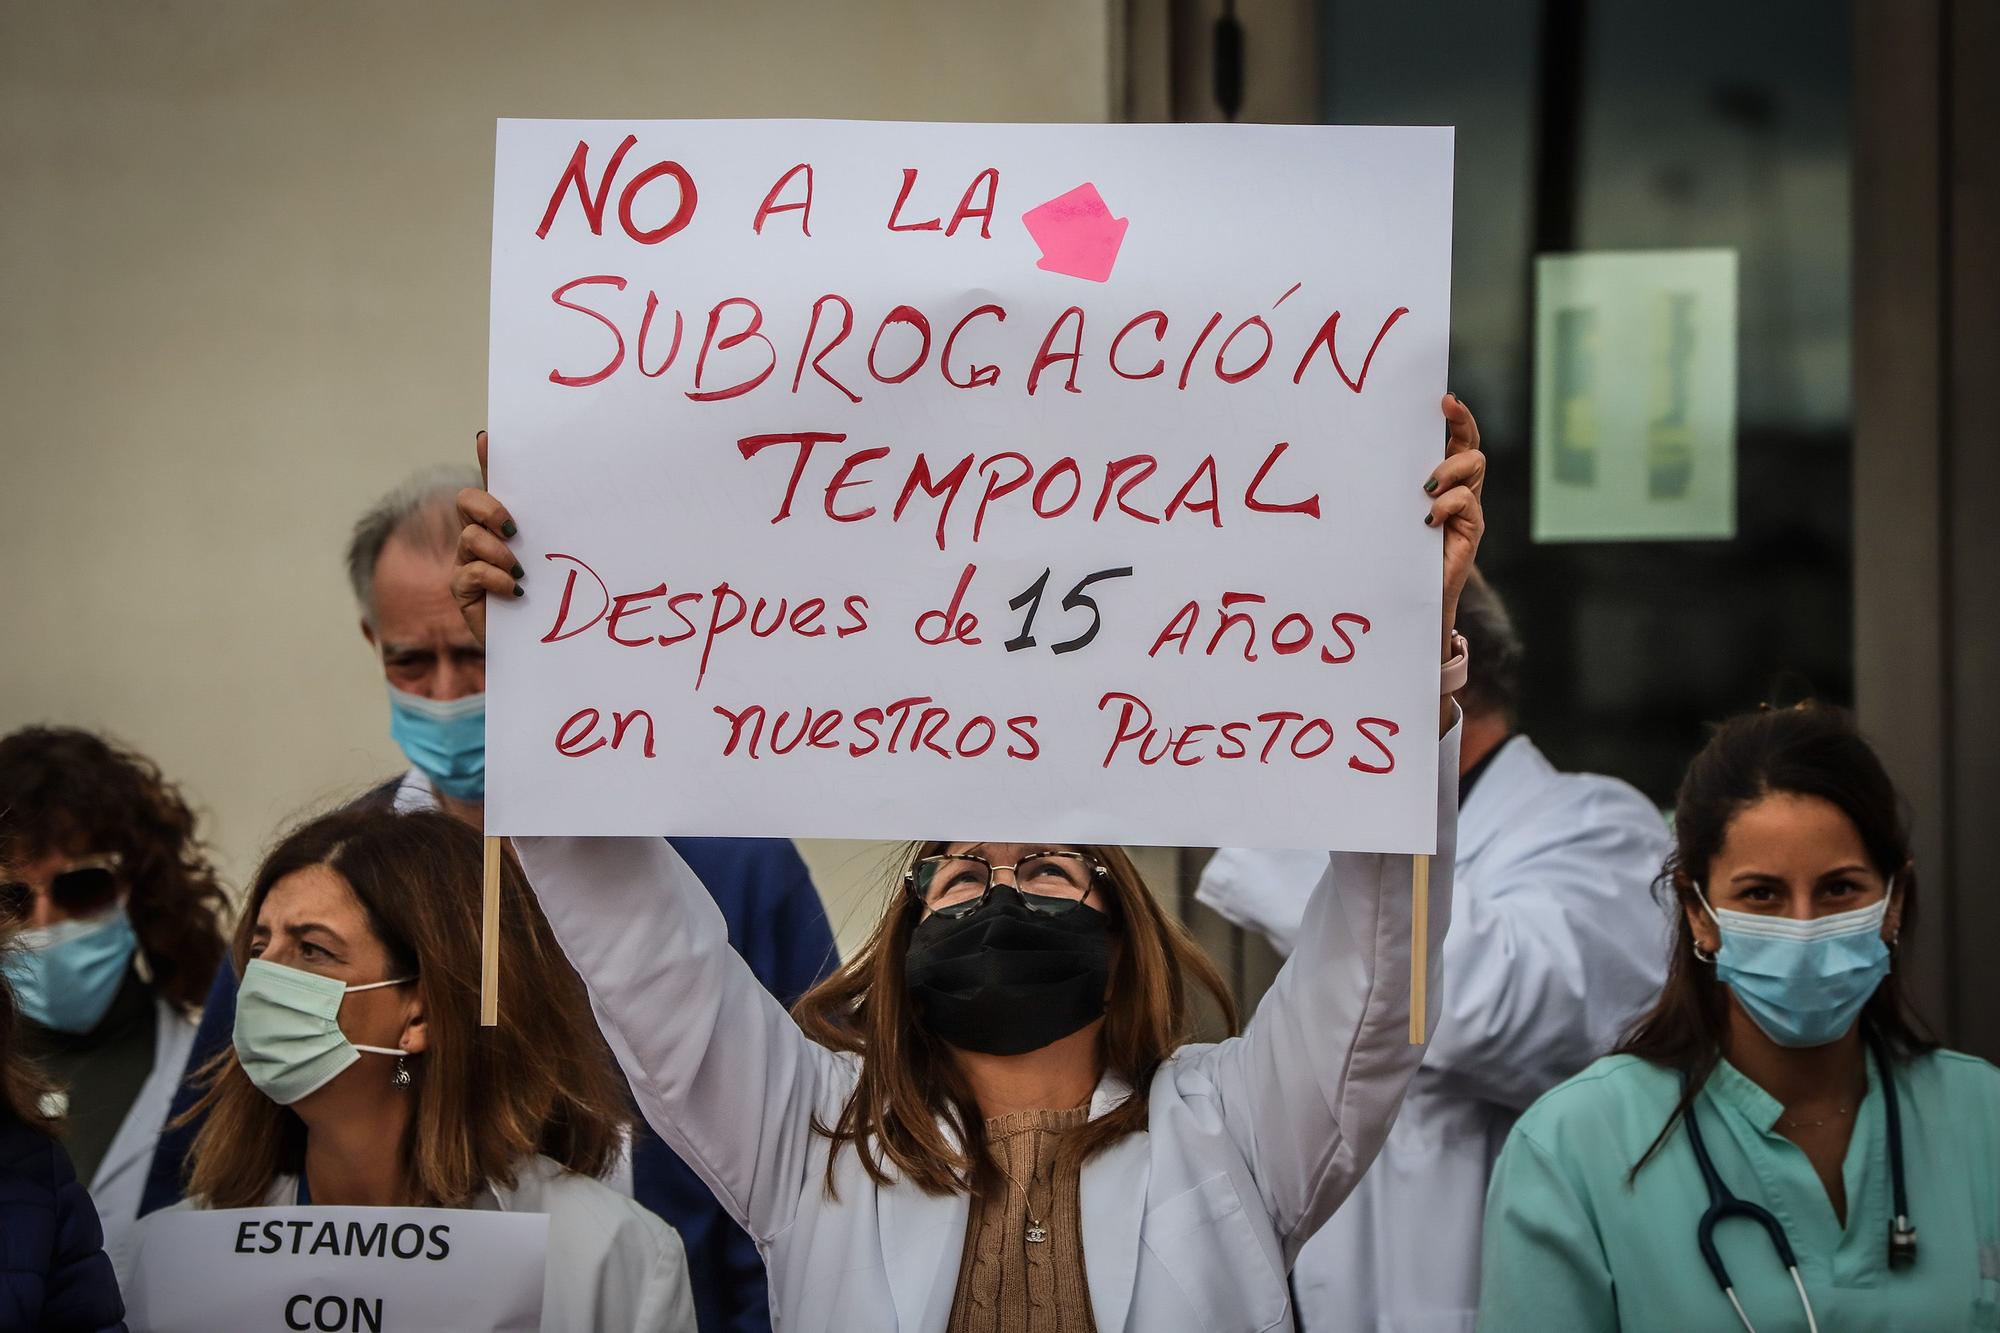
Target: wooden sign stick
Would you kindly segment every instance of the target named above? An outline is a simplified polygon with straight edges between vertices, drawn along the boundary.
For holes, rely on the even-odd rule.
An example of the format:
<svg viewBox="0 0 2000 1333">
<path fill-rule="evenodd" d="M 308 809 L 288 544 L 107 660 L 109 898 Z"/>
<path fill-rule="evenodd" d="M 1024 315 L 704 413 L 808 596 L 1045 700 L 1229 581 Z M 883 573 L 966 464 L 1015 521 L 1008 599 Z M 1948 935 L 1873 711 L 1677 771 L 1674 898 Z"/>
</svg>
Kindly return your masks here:
<svg viewBox="0 0 2000 1333">
<path fill-rule="evenodd" d="M 484 838 L 483 894 L 482 909 L 480 1024 L 487 1027 L 498 1026 L 499 891 L 502 856 L 502 838 L 489 835 Z"/>
<path fill-rule="evenodd" d="M 1430 857 L 1416 854 L 1413 858 L 1412 877 L 1411 980 L 1409 1044 L 1424 1045 L 1426 1028 L 1429 876 Z"/>
</svg>

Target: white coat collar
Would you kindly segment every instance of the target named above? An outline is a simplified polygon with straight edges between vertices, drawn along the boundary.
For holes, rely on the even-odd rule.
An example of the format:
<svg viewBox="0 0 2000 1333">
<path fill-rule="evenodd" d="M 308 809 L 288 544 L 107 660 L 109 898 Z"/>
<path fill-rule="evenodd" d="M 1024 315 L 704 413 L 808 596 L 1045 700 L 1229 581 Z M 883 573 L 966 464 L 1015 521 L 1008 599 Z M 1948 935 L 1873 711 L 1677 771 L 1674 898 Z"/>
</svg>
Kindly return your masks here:
<svg viewBox="0 0 2000 1333">
<path fill-rule="evenodd" d="M 1080 1178 L 1080 1219 L 1085 1241 L 1084 1262 L 1096 1328 L 1104 1333 L 1115 1333 L 1125 1327 L 1139 1259 L 1140 1235 L 1152 1161 L 1150 1134 L 1130 1134 L 1085 1162 Z M 1107 1076 L 1093 1096 L 1091 1114 L 1094 1119 L 1132 1096 L 1132 1088 L 1122 1080 Z"/>
<path fill-rule="evenodd" d="M 1486 769 L 1460 810 L 1456 859 L 1461 866 L 1477 855 L 1505 828 L 1512 824 L 1521 808 L 1535 800 L 1547 784 L 1560 775 L 1525 734 L 1515 734 L 1495 751 Z"/>
<path fill-rule="evenodd" d="M 429 778 L 418 769 L 412 767 L 397 786 L 392 803 L 393 810 L 399 814 L 434 811 L 439 808 L 438 799 Z"/>
<path fill-rule="evenodd" d="M 143 1166 L 150 1163 L 174 1092 L 178 1086 L 196 1033 L 198 1019 L 156 992 L 153 1066 L 101 1160 L 91 1188 L 101 1207 L 108 1207 L 103 1197 L 119 1174 L 136 1169 L 143 1184 Z M 138 1198 L 134 1191 L 131 1215 L 136 1216 Z"/>
<path fill-rule="evenodd" d="M 879 1226 L 885 1265 L 899 1331 L 931 1333 L 946 1328 L 969 1216 L 969 1200 L 965 1194 L 932 1195 L 899 1180 L 877 1189 Z"/>
<path fill-rule="evenodd" d="M 878 1190 L 878 1221 L 888 1281 L 900 1330 L 936 1333 L 948 1324 L 969 1218 L 969 1198 L 961 1192 L 939 1197 L 898 1181 Z M 1093 1157 L 1082 1170 L 1079 1189 L 1085 1265 L 1096 1327 L 1105 1333 L 1124 1328 L 1138 1263 L 1139 1233 L 1151 1161 L 1148 1135 L 1132 1135 Z M 1107 1072 L 1091 1096 L 1090 1117 L 1094 1120 L 1120 1105 L 1134 1093 L 1129 1082 Z"/>
</svg>

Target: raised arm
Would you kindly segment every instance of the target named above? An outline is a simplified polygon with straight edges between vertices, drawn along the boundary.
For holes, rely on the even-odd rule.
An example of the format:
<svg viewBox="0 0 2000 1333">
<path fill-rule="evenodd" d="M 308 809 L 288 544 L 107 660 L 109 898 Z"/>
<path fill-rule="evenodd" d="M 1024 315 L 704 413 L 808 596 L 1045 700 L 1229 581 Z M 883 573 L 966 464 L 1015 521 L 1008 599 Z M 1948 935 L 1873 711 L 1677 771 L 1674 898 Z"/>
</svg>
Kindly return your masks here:
<svg viewBox="0 0 2000 1333">
<path fill-rule="evenodd" d="M 1425 1049 L 1409 1042 L 1413 857 L 1335 852 L 1305 908 L 1295 950 L 1242 1036 L 1186 1057 L 1186 1077 L 1208 1080 L 1228 1131 L 1249 1164 L 1264 1205 L 1284 1243 L 1288 1263 L 1355 1185 L 1381 1148 Z M 1484 529 L 1482 502 L 1485 463 L 1473 414 L 1453 395 L 1440 404 L 1449 431 L 1444 459 L 1421 484 L 1432 503 L 1422 522 L 1443 532 L 1442 648 L 1450 657 L 1456 610 Z M 1450 921 L 1457 826 L 1457 778 L 1461 728 L 1457 706 L 1446 696 L 1440 703 L 1436 856 L 1431 857 L 1427 972 L 1433 992 L 1448 993 L 1440 959 Z M 1439 1006 L 1431 1005 L 1426 1026 L 1435 1031 Z"/>
<path fill-rule="evenodd" d="M 1291 849 L 1222 848 L 1215 852 L 1203 870 L 1196 888 L 1196 899 L 1235 926 L 1261 934 L 1281 957 L 1289 957 L 1295 949 L 1305 908 L 1326 867 L 1326 853 Z"/>
<path fill-rule="evenodd" d="M 1553 1085 L 1582 1069 L 1614 1043 L 1620 1030 L 1658 990 L 1666 971 L 1667 921 L 1649 893 L 1669 846 L 1664 822 L 1639 793 L 1616 783 L 1577 775 L 1564 780 L 1572 791 L 1543 810 L 1520 812 L 1530 827 L 1510 842 L 1503 861 L 1491 847 L 1480 864 L 1480 890 L 1459 902 L 1443 965 L 1451 978 L 1437 1038 L 1425 1056 L 1426 1086 L 1521 1111 Z"/>
<path fill-rule="evenodd" d="M 1441 1021 L 1423 1059 L 1426 1087 L 1519 1110 L 1610 1047 L 1621 1027 L 1658 989 L 1664 974 L 1666 921 L 1648 891 L 1670 844 L 1663 821 L 1639 793 L 1607 779 L 1572 774 L 1516 816 L 1523 827 L 1482 854 L 1478 891 L 1459 893 L 1442 961 L 1452 986 L 1440 996 Z M 1196 897 L 1235 925 L 1260 931 L 1283 956 L 1293 953 L 1308 902 L 1325 866 L 1325 857 L 1304 852 L 1222 849 L 1204 871 Z"/>
<path fill-rule="evenodd" d="M 1409 1042 L 1412 857 L 1405 855 L 1334 853 L 1307 906 L 1294 951 L 1241 1036 L 1194 1055 L 1189 1064 L 1209 1079 L 1231 1135 L 1250 1164 L 1265 1206 L 1285 1243 L 1288 1263 L 1349 1192 L 1379 1152 L 1425 1049 Z M 1439 741 L 1438 846 L 1430 877 L 1429 980 L 1434 994 L 1445 986 L 1439 962 L 1451 910 L 1453 853 L 1455 849 L 1458 728 Z M 1438 1006 L 1432 1004 L 1428 1021 L 1434 1031 Z"/>
<path fill-rule="evenodd" d="M 654 1130 L 700 1175 L 741 1226 L 761 1242 L 788 1226 L 812 1175 L 814 1111 L 831 1121 L 852 1080 L 845 1061 L 808 1040 L 729 944 L 724 919 L 703 885 L 665 838 L 516 838 L 516 850 L 559 941 L 587 985 L 602 1028 Z"/>
</svg>

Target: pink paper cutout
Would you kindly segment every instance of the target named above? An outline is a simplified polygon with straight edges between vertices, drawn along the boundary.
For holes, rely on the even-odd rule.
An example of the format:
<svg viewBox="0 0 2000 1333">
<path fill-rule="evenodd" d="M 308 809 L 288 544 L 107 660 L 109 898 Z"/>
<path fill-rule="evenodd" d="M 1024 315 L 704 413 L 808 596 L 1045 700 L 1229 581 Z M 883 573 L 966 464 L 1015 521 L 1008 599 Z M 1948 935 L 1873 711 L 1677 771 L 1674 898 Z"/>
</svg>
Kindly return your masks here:
<svg viewBox="0 0 2000 1333">
<path fill-rule="evenodd" d="M 1113 218 L 1094 184 L 1087 182 L 1023 214 L 1023 222 L 1042 251 L 1037 268 L 1100 283 L 1109 279 L 1129 223 L 1129 218 Z"/>
</svg>

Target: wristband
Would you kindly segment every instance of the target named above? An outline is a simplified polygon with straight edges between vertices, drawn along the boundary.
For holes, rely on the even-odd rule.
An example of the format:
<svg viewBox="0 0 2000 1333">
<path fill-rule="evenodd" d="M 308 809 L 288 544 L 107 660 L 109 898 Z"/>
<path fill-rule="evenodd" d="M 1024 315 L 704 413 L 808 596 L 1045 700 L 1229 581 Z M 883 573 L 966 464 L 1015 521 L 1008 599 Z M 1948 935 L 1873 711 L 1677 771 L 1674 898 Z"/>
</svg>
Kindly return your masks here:
<svg viewBox="0 0 2000 1333">
<path fill-rule="evenodd" d="M 1465 687 L 1468 678 L 1469 664 L 1469 645 L 1462 635 L 1454 631 L 1451 637 L 1453 656 L 1441 664 L 1441 676 L 1440 691 L 1443 696 L 1453 695 Z"/>
</svg>

